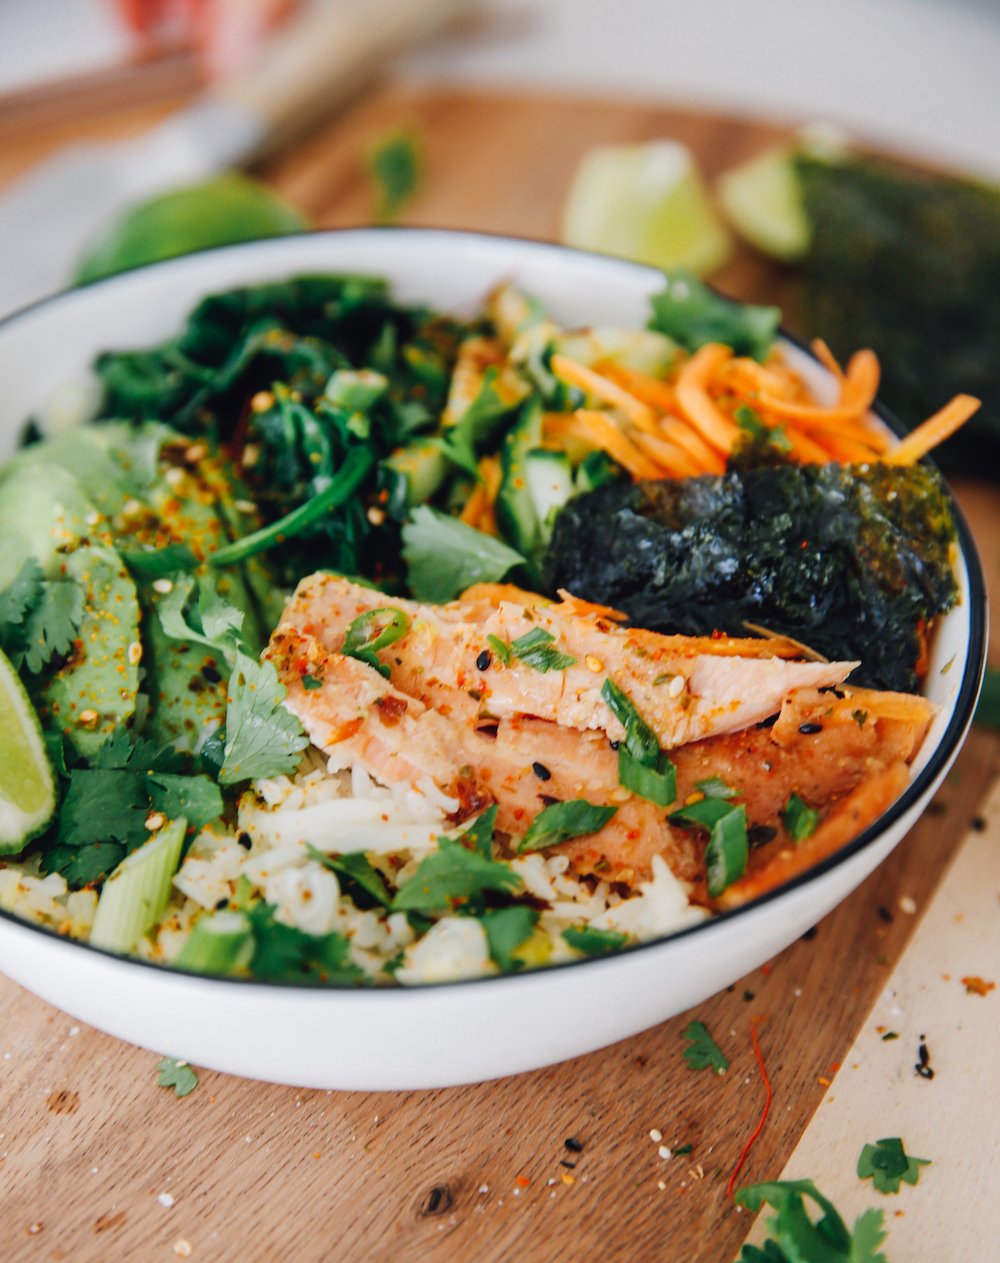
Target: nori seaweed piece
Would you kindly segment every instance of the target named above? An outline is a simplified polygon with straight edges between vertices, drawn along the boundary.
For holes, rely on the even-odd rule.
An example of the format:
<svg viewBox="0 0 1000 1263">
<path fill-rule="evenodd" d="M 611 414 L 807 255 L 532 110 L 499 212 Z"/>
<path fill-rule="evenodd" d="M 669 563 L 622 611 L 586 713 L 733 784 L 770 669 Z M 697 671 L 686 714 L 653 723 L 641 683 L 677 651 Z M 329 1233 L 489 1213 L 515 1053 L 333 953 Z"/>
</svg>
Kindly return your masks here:
<svg viewBox="0 0 1000 1263">
<path fill-rule="evenodd" d="M 955 527 L 942 482 L 932 467 L 846 466 L 833 464 L 730 470 L 725 475 L 608 486 L 571 500 L 558 516 L 544 565 L 547 586 L 623 610 L 634 624 L 668 633 L 745 635 L 744 620 L 803 641 L 833 660 L 862 660 L 853 682 L 881 688 L 915 691 L 920 623 L 950 608 L 958 594 L 950 559 Z"/>
<path fill-rule="evenodd" d="M 996 478 L 1000 459 L 1000 188 L 973 181 L 909 171 L 888 162 L 863 157 L 835 163 L 799 154 L 796 169 L 812 231 L 810 249 L 790 289 L 790 320 L 799 333 L 824 336 L 838 357 L 845 358 L 860 346 L 872 346 L 882 362 L 881 400 L 910 429 L 960 392 L 981 398 L 983 410 L 940 450 L 942 466 Z"/>
</svg>

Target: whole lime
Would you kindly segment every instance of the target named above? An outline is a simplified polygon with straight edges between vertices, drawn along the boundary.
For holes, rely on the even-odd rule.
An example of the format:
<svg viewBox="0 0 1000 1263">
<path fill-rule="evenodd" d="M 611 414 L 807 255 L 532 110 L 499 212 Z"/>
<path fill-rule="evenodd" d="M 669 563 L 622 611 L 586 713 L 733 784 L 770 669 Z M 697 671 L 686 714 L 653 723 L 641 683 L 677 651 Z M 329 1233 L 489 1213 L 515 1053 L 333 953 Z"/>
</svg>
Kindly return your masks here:
<svg viewBox="0 0 1000 1263">
<path fill-rule="evenodd" d="M 242 175 L 230 173 L 199 184 L 175 190 L 129 208 L 88 244 L 77 266 L 74 283 L 81 284 L 119 273 L 142 265 L 217 246 L 299 233 L 309 228 L 303 217 L 266 187 Z"/>
</svg>

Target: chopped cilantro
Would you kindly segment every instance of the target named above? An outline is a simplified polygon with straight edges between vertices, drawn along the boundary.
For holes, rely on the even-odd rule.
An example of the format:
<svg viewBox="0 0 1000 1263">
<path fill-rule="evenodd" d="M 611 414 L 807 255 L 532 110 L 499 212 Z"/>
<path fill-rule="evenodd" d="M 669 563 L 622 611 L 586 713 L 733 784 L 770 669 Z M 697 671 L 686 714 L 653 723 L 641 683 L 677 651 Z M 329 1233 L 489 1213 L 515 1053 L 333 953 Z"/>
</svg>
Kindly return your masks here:
<svg viewBox="0 0 1000 1263">
<path fill-rule="evenodd" d="M 231 785 L 250 779 L 272 777 L 293 772 L 298 765 L 301 753 L 309 743 L 298 718 L 282 705 L 286 690 L 279 680 L 273 663 L 266 661 L 259 664 L 240 651 L 230 682 L 225 731 L 224 761 L 218 777 L 220 784 Z"/>
<path fill-rule="evenodd" d="M 487 937 L 491 957 L 502 972 L 512 972 L 524 967 L 524 962 L 518 958 L 517 951 L 533 934 L 540 914 L 535 910 L 519 904 L 505 908 L 489 910 L 479 916 Z"/>
<path fill-rule="evenodd" d="M 778 1212 L 769 1218 L 766 1225 L 769 1234 L 763 1249 L 753 1245 L 744 1245 L 737 1263 L 812 1263 L 888 1263 L 885 1255 L 877 1249 L 885 1238 L 883 1211 L 867 1210 L 855 1222 L 853 1231 L 849 1231 L 836 1209 L 816 1188 L 810 1179 L 755 1184 L 738 1189 L 735 1202 L 756 1214 L 766 1202 Z M 821 1212 L 820 1219 L 813 1221 L 806 1204 L 807 1198 L 814 1202 Z"/>
<path fill-rule="evenodd" d="M 598 956 L 606 954 L 625 946 L 628 941 L 628 935 L 618 932 L 599 929 L 589 926 L 567 928 L 561 932 L 564 941 L 573 949 L 587 956 Z"/>
<path fill-rule="evenodd" d="M 498 810 L 498 805 L 494 804 L 477 818 L 461 835 L 461 840 L 466 847 L 477 852 L 485 859 L 493 859 L 493 841 Z"/>
<path fill-rule="evenodd" d="M 415 873 L 398 891 L 392 903 L 393 911 L 413 911 L 426 913 L 452 909 L 487 892 L 508 892 L 521 888 L 521 879 L 507 863 L 487 859 L 477 850 L 470 850 L 457 839 L 440 837 L 438 850 L 425 857 L 419 864 Z"/>
<path fill-rule="evenodd" d="M 400 128 L 389 132 L 377 141 L 369 154 L 368 165 L 377 190 L 375 213 L 376 223 L 387 224 L 395 221 L 406 204 L 413 196 L 420 182 L 421 168 L 421 155 L 417 137 L 410 129 Z"/>
<path fill-rule="evenodd" d="M 920 1166 L 930 1165 L 930 1160 L 912 1157 L 907 1154 L 899 1137 L 879 1139 L 875 1144 L 865 1144 L 858 1159 L 857 1174 L 861 1179 L 872 1178 L 875 1189 L 884 1194 L 894 1194 L 899 1192 L 901 1181 L 914 1186 L 918 1183 Z"/>
<path fill-rule="evenodd" d="M 276 980 L 310 980 L 323 983 L 356 984 L 364 980 L 363 971 L 351 960 L 348 939 L 335 931 L 322 935 L 311 935 L 277 920 L 274 906 L 260 901 L 246 912 L 253 930 L 254 944 L 252 971 L 255 977 Z"/>
<path fill-rule="evenodd" d="M 706 1026 L 700 1021 L 694 1020 L 684 1029 L 683 1036 L 691 1045 L 684 1050 L 684 1058 L 690 1068 L 697 1069 L 711 1068 L 718 1075 L 724 1074 L 729 1066 L 729 1062 L 710 1034 Z"/>
<path fill-rule="evenodd" d="M 342 888 L 358 906 L 367 909 L 374 906 L 389 907 L 391 900 L 382 876 L 369 862 L 363 852 L 351 852 L 341 855 L 326 855 L 307 843 L 306 850 L 311 858 L 334 872 L 341 880 Z"/>
<path fill-rule="evenodd" d="M 745 807 L 735 805 L 720 797 L 707 797 L 670 814 L 670 823 L 688 827 L 700 827 L 709 830 L 709 840 L 705 853 L 705 860 L 708 892 L 711 897 L 717 897 L 746 871 L 749 847 Z"/>
<path fill-rule="evenodd" d="M 809 838 L 816 830 L 820 821 L 820 813 L 806 804 L 794 790 L 780 813 L 780 817 L 790 837 L 797 843 Z"/>
<path fill-rule="evenodd" d="M 189 776 L 165 773 L 151 773 L 148 778 L 148 790 L 153 807 L 170 819 L 185 818 L 190 829 L 197 831 L 222 816 L 224 807 L 221 791 L 208 775 Z"/>
<path fill-rule="evenodd" d="M 451 600 L 473 584 L 481 582 L 501 582 L 514 570 L 524 565 L 523 556 L 501 541 L 427 505 L 420 505 L 412 510 L 410 520 L 402 527 L 403 555 L 407 568 L 409 589 L 417 600 L 439 603 Z"/>
<path fill-rule="evenodd" d="M 749 355 L 761 361 L 765 359 L 773 343 L 780 319 L 780 310 L 772 307 L 757 307 L 735 302 L 711 289 L 691 273 L 678 268 L 670 273 L 664 291 L 651 299 L 653 314 L 649 322 L 649 327 L 667 335 L 691 352 L 708 343 L 717 342 L 732 347 L 735 355 Z"/>
<path fill-rule="evenodd" d="M 559 844 L 575 837 L 595 833 L 617 813 L 617 807 L 594 805 L 582 799 L 554 803 L 544 809 L 535 817 L 518 846 L 518 853 L 535 851 Z"/>
<path fill-rule="evenodd" d="M 242 632 L 244 613 L 224 600 L 211 582 L 186 574 L 175 574 L 172 579 L 172 589 L 158 601 L 157 612 L 164 633 L 170 638 L 184 642 L 201 644 L 222 656 L 232 665 L 237 654 L 246 648 Z"/>
<path fill-rule="evenodd" d="M 510 653 L 528 666 L 542 673 L 552 670 L 562 670 L 576 664 L 577 659 L 551 648 L 556 638 L 543 628 L 537 627 L 512 641 L 510 647 Z"/>
<path fill-rule="evenodd" d="M 302 677 L 302 684 L 305 690 L 309 691 L 313 691 L 321 688 L 323 683 L 322 679 L 311 674 L 306 673 Z"/>
<path fill-rule="evenodd" d="M 171 1058 L 165 1058 L 158 1063 L 158 1085 L 167 1088 L 172 1088 L 178 1098 L 182 1098 L 190 1094 L 198 1085 L 199 1080 L 195 1070 L 184 1061 Z"/>
<path fill-rule="evenodd" d="M 84 593 L 80 585 L 72 580 L 47 581 L 37 560 L 29 558 L 22 565 L 11 584 L 0 595 L 0 645 L 16 669 L 24 668 L 32 674 L 38 674 L 53 658 L 67 655 L 71 650 L 84 613 Z"/>
</svg>

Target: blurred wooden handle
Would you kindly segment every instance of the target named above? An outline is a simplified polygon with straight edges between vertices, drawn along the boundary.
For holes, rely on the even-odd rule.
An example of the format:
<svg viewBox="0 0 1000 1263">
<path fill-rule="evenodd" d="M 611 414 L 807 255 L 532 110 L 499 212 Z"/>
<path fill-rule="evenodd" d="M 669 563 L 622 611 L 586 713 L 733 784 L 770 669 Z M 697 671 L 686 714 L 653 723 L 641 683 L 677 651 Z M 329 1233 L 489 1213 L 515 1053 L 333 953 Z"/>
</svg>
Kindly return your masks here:
<svg viewBox="0 0 1000 1263">
<path fill-rule="evenodd" d="M 335 110 L 386 67 L 389 61 L 440 31 L 470 6 L 470 0 L 327 0 L 312 5 L 303 15 L 271 37 L 257 62 L 251 68 L 213 87 L 211 97 L 252 117 L 261 125 L 262 139 L 255 152 L 272 149 L 325 115 Z"/>
</svg>

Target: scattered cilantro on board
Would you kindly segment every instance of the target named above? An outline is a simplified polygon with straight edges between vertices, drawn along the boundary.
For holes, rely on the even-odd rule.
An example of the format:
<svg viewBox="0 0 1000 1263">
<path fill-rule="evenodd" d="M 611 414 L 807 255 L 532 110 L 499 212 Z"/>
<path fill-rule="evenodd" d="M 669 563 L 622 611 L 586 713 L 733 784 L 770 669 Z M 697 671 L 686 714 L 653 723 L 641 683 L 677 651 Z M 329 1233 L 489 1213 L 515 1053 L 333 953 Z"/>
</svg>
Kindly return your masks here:
<svg viewBox="0 0 1000 1263">
<path fill-rule="evenodd" d="M 756 1214 L 767 1203 L 777 1212 L 765 1221 L 768 1235 L 763 1247 L 747 1244 L 743 1247 L 736 1263 L 888 1263 L 887 1258 L 878 1248 L 885 1239 L 884 1216 L 882 1210 L 867 1210 L 855 1222 L 853 1230 L 849 1230 L 832 1203 L 819 1192 L 811 1180 L 798 1180 L 755 1184 L 738 1189 L 735 1202 Z M 807 1198 L 822 1212 L 817 1220 L 813 1219 L 807 1206 Z"/>
<path fill-rule="evenodd" d="M 165 1058 L 158 1063 L 158 1085 L 165 1088 L 173 1088 L 175 1094 L 179 1099 L 188 1095 L 198 1086 L 199 1081 L 195 1070 L 184 1061 L 171 1058 Z"/>
<path fill-rule="evenodd" d="M 729 1062 L 702 1021 L 694 1020 L 688 1024 L 683 1033 L 685 1039 L 690 1043 L 684 1051 L 684 1058 L 691 1069 L 711 1069 L 715 1074 L 723 1075 L 729 1067 Z"/>
<path fill-rule="evenodd" d="M 881 1138 L 873 1144 L 865 1144 L 859 1157 L 857 1168 L 857 1175 L 863 1179 L 871 1178 L 877 1191 L 884 1194 L 898 1194 L 902 1182 L 915 1186 L 919 1179 L 919 1167 L 930 1164 L 930 1160 L 912 1157 L 906 1153 L 901 1138 Z"/>
</svg>

